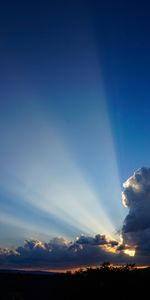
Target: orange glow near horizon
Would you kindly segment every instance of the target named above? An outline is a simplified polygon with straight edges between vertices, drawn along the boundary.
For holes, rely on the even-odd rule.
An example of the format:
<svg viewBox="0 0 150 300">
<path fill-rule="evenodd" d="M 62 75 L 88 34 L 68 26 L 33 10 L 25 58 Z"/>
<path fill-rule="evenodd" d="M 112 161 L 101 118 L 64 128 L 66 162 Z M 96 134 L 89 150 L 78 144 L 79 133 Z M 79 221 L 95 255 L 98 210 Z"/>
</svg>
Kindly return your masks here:
<svg viewBox="0 0 150 300">
<path fill-rule="evenodd" d="M 20 268 L 14 269 L 20 271 L 34 272 L 38 271 L 37 272 L 58 273 L 64 273 L 69 272 L 73 273 L 81 270 L 86 271 L 88 268 L 95 269 L 100 267 L 100 265 L 96 265 L 98 266 L 88 266 L 78 267 L 62 269 L 41 269 L 25 268 Z M 145 269 L 150 267 L 150 266 L 146 265 L 138 265 L 136 266 L 135 264 L 135 268 L 138 269 Z M 125 267 L 125 265 L 115 265 L 111 264 L 112 269 L 113 268 L 116 268 Z"/>
</svg>

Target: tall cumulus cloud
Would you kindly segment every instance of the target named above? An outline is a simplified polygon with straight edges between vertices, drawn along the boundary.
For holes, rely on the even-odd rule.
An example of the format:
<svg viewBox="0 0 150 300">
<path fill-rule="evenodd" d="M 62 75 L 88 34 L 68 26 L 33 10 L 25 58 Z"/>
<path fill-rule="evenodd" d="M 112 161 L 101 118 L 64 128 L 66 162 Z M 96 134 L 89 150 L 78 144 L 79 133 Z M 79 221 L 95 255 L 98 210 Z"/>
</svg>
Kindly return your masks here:
<svg viewBox="0 0 150 300">
<path fill-rule="evenodd" d="M 124 190 L 122 193 L 122 199 L 124 206 L 128 208 L 129 212 L 125 219 L 123 224 L 122 231 L 123 243 L 135 248 L 136 250 L 136 255 L 138 262 L 143 264 L 145 263 L 150 264 L 150 258 L 149 256 L 150 252 L 150 168 L 143 167 L 134 172 L 133 176 L 132 176 L 123 184 Z"/>
</svg>

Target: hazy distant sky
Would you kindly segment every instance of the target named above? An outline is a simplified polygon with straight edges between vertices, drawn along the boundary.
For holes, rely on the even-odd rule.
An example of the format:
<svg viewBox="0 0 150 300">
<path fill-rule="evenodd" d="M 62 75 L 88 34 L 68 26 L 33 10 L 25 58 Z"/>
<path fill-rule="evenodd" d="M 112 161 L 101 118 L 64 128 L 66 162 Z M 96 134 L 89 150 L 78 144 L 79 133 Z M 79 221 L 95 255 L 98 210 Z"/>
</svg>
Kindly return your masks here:
<svg viewBox="0 0 150 300">
<path fill-rule="evenodd" d="M 99 1 L 91 0 L 19 1 L 4 1 L 0 5 L 0 247 L 13 247 L 23 244 L 24 239 L 41 239 L 46 241 L 56 236 L 62 236 L 67 239 L 73 239 L 81 234 L 89 235 L 104 234 L 117 239 L 116 232 L 121 229 L 123 220 L 128 212 L 123 206 L 121 200 L 122 183 L 138 168 L 150 165 L 150 90 L 149 86 L 150 70 L 150 25 L 149 18 L 150 4 L 146 1 Z"/>
</svg>

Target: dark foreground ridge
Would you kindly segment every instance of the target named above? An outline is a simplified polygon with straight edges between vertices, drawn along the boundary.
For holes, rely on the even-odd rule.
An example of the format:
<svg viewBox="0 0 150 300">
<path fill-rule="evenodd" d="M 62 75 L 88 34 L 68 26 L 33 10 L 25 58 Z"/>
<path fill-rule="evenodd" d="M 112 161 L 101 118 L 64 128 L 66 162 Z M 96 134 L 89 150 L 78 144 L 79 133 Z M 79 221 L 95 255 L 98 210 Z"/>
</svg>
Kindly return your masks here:
<svg viewBox="0 0 150 300">
<path fill-rule="evenodd" d="M 47 299 L 86 299 L 125 299 L 133 299 L 137 296 L 149 295 L 150 281 L 150 268 L 142 269 L 137 269 L 130 265 L 124 267 L 116 268 L 105 264 L 99 268 L 95 269 L 90 268 L 85 271 L 81 270 L 72 274 L 70 272 L 58 274 L 35 272 L 28 272 L 14 271 L 16 272 L 8 271 L 0 271 L 0 299 L 3 300 L 7 299 L 14 300 Z"/>
</svg>

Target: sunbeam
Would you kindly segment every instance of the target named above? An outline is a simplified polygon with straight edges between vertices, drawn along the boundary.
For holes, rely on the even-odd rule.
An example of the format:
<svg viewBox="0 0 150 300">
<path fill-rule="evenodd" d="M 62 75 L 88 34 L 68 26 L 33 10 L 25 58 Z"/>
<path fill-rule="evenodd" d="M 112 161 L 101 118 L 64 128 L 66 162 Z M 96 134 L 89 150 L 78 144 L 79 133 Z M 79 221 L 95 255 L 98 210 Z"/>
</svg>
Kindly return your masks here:
<svg viewBox="0 0 150 300">
<path fill-rule="evenodd" d="M 32 118 L 25 119 L 22 115 L 22 125 L 15 128 L 11 137 L 5 132 L 5 144 L 9 142 L 9 147 L 5 156 L 5 160 L 1 161 L 1 168 L 4 172 L 1 172 L 1 189 L 4 189 L 8 196 L 23 202 L 28 206 L 33 205 L 42 211 L 48 212 L 59 220 L 75 228 L 78 232 L 91 234 L 102 233 L 112 236 L 114 235 L 116 228 L 107 212 L 103 207 L 103 201 L 91 185 L 83 175 L 81 170 L 75 161 L 73 161 L 71 154 L 65 143 L 61 129 L 59 132 L 57 127 L 49 121 L 47 122 L 40 116 L 32 114 Z M 107 146 L 112 147 L 111 140 L 106 142 Z M 104 149 L 107 147 L 102 140 Z M 108 131 L 107 141 L 110 136 Z M 114 164 L 112 163 L 114 171 L 115 172 Z M 112 159 L 114 158 L 112 154 Z M 59 221 L 58 226 L 59 229 Z"/>
</svg>

